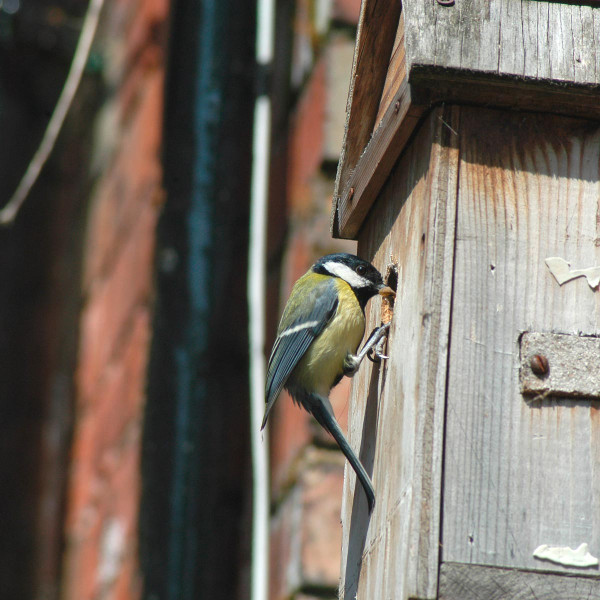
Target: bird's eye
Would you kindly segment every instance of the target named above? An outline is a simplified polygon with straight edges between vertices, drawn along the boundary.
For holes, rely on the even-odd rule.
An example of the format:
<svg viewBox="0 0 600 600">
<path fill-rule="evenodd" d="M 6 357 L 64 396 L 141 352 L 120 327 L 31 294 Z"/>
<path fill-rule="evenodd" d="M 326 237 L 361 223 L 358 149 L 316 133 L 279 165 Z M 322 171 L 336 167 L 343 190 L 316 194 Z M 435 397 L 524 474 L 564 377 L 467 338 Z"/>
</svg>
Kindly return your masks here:
<svg viewBox="0 0 600 600">
<path fill-rule="evenodd" d="M 355 270 L 358 275 L 364 276 L 366 272 L 366 267 L 363 265 L 358 265 Z"/>
</svg>

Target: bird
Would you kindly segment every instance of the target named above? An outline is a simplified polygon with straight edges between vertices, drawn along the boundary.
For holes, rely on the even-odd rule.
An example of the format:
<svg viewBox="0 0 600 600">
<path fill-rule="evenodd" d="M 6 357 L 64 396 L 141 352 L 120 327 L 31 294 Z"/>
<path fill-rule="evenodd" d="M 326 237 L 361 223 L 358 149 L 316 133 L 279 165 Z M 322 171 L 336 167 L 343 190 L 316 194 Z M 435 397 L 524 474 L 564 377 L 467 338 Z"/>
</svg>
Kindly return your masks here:
<svg viewBox="0 0 600 600">
<path fill-rule="evenodd" d="M 381 274 L 372 264 L 350 253 L 333 253 L 318 259 L 294 285 L 281 317 L 268 365 L 265 392 L 266 406 L 261 431 L 266 425 L 269 414 L 282 389 L 287 389 L 294 402 L 308 411 L 324 429 L 331 434 L 354 470 L 366 495 L 369 513 L 374 509 L 375 495 L 372 483 L 362 464 L 351 448 L 335 418 L 328 393 L 345 376 L 354 376 L 363 358 L 379 344 L 387 333 L 389 324 L 376 328 L 360 353 L 356 353 L 365 331 L 365 308 L 368 300 L 378 294 L 389 297 L 395 295 L 394 291 L 384 284 Z"/>
</svg>

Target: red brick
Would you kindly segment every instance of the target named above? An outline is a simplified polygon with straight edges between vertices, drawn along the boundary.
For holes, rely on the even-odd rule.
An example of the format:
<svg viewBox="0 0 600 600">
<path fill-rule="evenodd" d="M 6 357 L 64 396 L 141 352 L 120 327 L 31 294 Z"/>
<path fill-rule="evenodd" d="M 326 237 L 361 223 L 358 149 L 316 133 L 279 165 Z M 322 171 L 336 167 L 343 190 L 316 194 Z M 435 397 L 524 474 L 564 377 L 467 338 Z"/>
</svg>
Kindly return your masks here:
<svg viewBox="0 0 600 600">
<path fill-rule="evenodd" d="M 323 149 L 324 159 L 331 163 L 335 163 L 339 161 L 345 131 L 346 111 L 342 109 L 347 102 L 352 68 L 355 40 L 344 33 L 336 33 L 329 36 L 329 41 L 324 54 L 327 66 L 327 101 L 324 126 L 324 145 Z"/>
<path fill-rule="evenodd" d="M 309 184 L 312 178 L 316 176 L 322 163 L 324 126 L 326 103 L 326 64 L 324 60 L 320 60 L 313 72 L 299 103 L 291 125 L 288 176 L 288 198 L 293 211 L 307 212 L 312 204 L 312 197 Z"/>
<path fill-rule="evenodd" d="M 307 471 L 303 477 L 305 488 L 303 499 L 303 515 L 301 556 L 303 581 L 311 585 L 336 587 L 339 580 L 342 538 L 341 517 L 341 509 L 344 475 L 343 463 L 339 462 L 322 464 Z"/>
<path fill-rule="evenodd" d="M 80 395 L 85 402 L 90 400 L 94 388 L 110 361 L 121 352 L 122 339 L 133 325 L 136 307 L 142 307 L 149 302 L 154 244 L 154 234 L 157 215 L 154 207 L 147 204 L 142 211 L 127 243 L 117 259 L 113 270 L 106 279 L 95 286 L 82 313 L 80 341 L 80 358 L 76 376 Z"/>
<path fill-rule="evenodd" d="M 107 76 L 112 87 L 118 88 L 106 113 L 115 125 L 114 139 L 98 152 L 104 172 L 96 188 L 89 213 L 83 276 L 84 304 L 81 316 L 76 388 L 77 394 L 70 474 L 66 497 L 65 544 L 62 597 L 71 600 L 90 600 L 102 597 L 120 600 L 134 600 L 141 596 L 141 583 L 137 557 L 137 527 L 140 496 L 140 454 L 145 378 L 149 344 L 154 242 L 159 205 L 162 200 L 160 150 L 162 131 L 164 68 L 160 36 L 166 19 L 169 0 L 115 0 L 104 21 L 107 62 Z"/>
<path fill-rule="evenodd" d="M 294 404 L 288 393 L 284 391 L 279 400 L 270 430 L 271 440 L 271 463 L 273 494 L 277 496 L 290 482 L 297 474 L 294 465 L 301 455 L 303 450 L 317 438 L 323 443 L 335 445 L 334 439 L 303 409 Z M 347 426 L 349 392 L 351 383 L 349 379 L 345 378 L 337 387 L 333 389 L 330 397 L 336 418 L 345 433 Z"/>
<path fill-rule="evenodd" d="M 88 415 L 79 415 L 75 426 L 69 479 L 70 483 L 68 497 L 68 509 L 66 517 L 66 529 L 69 534 L 76 537 L 86 537 L 97 512 L 91 508 L 95 504 L 99 489 L 95 460 L 97 451 L 95 438 L 96 430 L 94 419 Z"/>
<path fill-rule="evenodd" d="M 305 586 L 338 587 L 341 551 L 341 526 L 340 519 L 343 483 L 343 464 L 334 453 L 322 451 L 313 451 L 308 454 L 298 482 L 290 491 L 272 521 L 271 548 L 271 583 L 270 600 L 282 600 Z"/>
<path fill-rule="evenodd" d="M 101 521 L 96 519 L 93 529 L 86 538 L 79 538 L 67 537 L 66 557 L 64 563 L 62 585 L 64 592 L 64 598 L 82 600 L 92 600 L 95 595 L 96 582 L 99 554 L 101 531 Z"/>
<path fill-rule="evenodd" d="M 119 249 L 127 240 L 138 219 L 141 208 L 147 204 L 154 205 L 161 194 L 160 184 L 161 168 L 158 160 L 161 131 L 161 121 L 163 97 L 163 76 L 156 72 L 145 85 L 135 117 L 124 131 L 113 165 L 101 182 L 93 200 L 89 220 L 84 268 L 84 289 L 89 290 L 95 282 L 105 274 L 118 255 Z"/>
<path fill-rule="evenodd" d="M 271 441 L 271 472 L 273 492 L 274 497 L 279 495 L 282 488 L 286 487 L 296 475 L 293 468 L 294 464 L 298 459 L 305 447 L 311 443 L 313 437 L 310 425 L 310 415 L 304 410 L 293 404 L 291 397 L 284 391 L 280 396 L 270 431 Z"/>
<path fill-rule="evenodd" d="M 314 56 L 315 52 L 315 42 L 317 35 L 314 25 L 313 12 L 311 5 L 311 0 L 294 0 L 295 8 L 293 24 L 293 41 L 291 61 L 291 81 L 293 88 L 298 89 L 304 81 L 307 75 L 313 67 Z"/>
<path fill-rule="evenodd" d="M 357 25 L 359 21 L 361 0 L 334 0 L 332 11 L 332 18 L 353 25 Z"/>
<path fill-rule="evenodd" d="M 148 48 L 155 47 L 157 41 L 163 42 L 168 14 L 168 0 L 119 0 L 111 4 L 111 10 L 107 12 L 105 27 L 109 37 L 107 44 L 110 51 L 108 57 L 109 78 L 112 85 L 119 86 L 124 78 L 128 77 L 131 66 L 144 61 L 142 55 Z M 161 34 L 157 36 L 157 29 L 161 30 Z"/>
<path fill-rule="evenodd" d="M 270 600 L 281 600 L 289 598 L 290 592 L 300 586 L 299 553 L 293 550 L 293 544 L 298 535 L 296 523 L 301 519 L 300 487 L 293 488 L 285 501 L 271 521 L 270 550 L 270 571 L 269 594 Z"/>
<path fill-rule="evenodd" d="M 94 405 L 94 420 L 99 436 L 98 443 L 100 448 L 113 447 L 119 444 L 128 425 L 139 420 L 143 409 L 146 368 L 149 342 L 149 310 L 140 307 L 133 316 L 133 325 L 127 336 L 128 337 L 123 354 L 117 362 L 109 364 L 90 402 Z"/>
<path fill-rule="evenodd" d="M 138 427 L 123 440 L 120 447 L 109 448 L 104 451 L 114 455 L 102 469 L 94 469 L 94 489 L 83 490 L 84 503 L 78 506 L 72 501 L 70 506 L 72 515 L 69 521 L 65 567 L 65 581 L 70 593 L 65 597 L 85 600 L 97 596 L 96 586 L 100 585 L 104 590 L 109 583 L 115 583 L 124 577 L 121 564 L 114 566 L 114 582 L 101 580 L 108 561 L 131 562 L 129 573 L 139 579 L 136 560 L 137 518 L 139 495 L 140 432 Z M 115 552 L 114 548 L 106 547 L 107 528 L 119 526 L 119 557 L 106 555 L 108 551 Z M 76 476 L 72 490 L 82 489 L 83 482 Z M 139 587 L 135 581 L 130 581 L 127 585 L 121 581 L 120 585 Z"/>
<path fill-rule="evenodd" d="M 111 600 L 134 600 L 141 597 L 142 589 L 142 580 L 137 560 L 135 551 L 129 551 L 124 560 L 120 572 L 112 590 Z"/>
<path fill-rule="evenodd" d="M 140 54 L 149 47 L 155 46 L 155 28 L 160 27 L 164 28 L 167 15 L 167 6 L 165 1 L 149 0 L 141 0 L 135 10 L 135 16 L 128 24 L 129 26 L 126 34 L 127 48 L 126 54 L 128 61 L 132 63 L 140 61 Z"/>
<path fill-rule="evenodd" d="M 107 504 L 110 508 L 111 513 L 118 517 L 126 527 L 127 536 L 133 541 L 137 530 L 137 513 L 140 491 L 140 467 L 141 445 L 141 422 L 131 427 L 121 447 L 112 450 L 114 456 L 111 463 L 112 471 L 107 479 L 107 491 L 109 495 L 106 499 Z"/>
</svg>

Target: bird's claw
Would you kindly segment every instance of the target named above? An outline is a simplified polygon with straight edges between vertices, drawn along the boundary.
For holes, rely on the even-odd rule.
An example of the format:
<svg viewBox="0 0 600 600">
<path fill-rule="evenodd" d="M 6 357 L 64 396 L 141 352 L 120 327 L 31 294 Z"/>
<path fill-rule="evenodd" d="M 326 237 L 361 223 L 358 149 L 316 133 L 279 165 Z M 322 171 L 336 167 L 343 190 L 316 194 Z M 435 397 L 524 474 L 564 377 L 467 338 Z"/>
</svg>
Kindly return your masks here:
<svg viewBox="0 0 600 600">
<path fill-rule="evenodd" d="M 383 354 L 383 349 L 390 326 L 390 322 L 375 329 L 371 335 L 363 348 L 357 357 L 361 360 L 366 356 L 373 362 L 379 362 L 388 358 L 387 356 Z"/>
<path fill-rule="evenodd" d="M 386 360 L 390 357 L 384 354 L 383 353 L 383 349 L 386 342 L 387 336 L 384 335 L 379 339 L 374 347 L 370 348 L 367 353 L 367 357 L 374 363 L 378 363 L 382 360 Z"/>
<path fill-rule="evenodd" d="M 387 355 L 383 354 L 383 350 L 385 345 L 387 341 L 387 335 L 381 338 L 377 344 L 375 348 L 375 355 L 381 360 L 386 360 L 389 358 Z"/>
</svg>

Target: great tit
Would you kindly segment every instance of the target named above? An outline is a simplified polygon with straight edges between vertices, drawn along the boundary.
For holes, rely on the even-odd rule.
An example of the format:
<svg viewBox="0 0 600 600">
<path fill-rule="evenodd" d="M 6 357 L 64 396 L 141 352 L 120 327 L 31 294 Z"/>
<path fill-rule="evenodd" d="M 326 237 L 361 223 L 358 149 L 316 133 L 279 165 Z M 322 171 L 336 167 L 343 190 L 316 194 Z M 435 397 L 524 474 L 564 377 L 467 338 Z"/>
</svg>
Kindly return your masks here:
<svg viewBox="0 0 600 600">
<path fill-rule="evenodd" d="M 395 292 L 385 285 L 379 271 L 367 261 L 348 253 L 337 253 L 322 257 L 294 285 L 281 319 L 269 361 L 266 383 L 266 408 L 261 430 L 265 427 L 269 413 L 284 386 L 296 403 L 302 406 L 332 435 L 353 468 L 365 492 L 370 513 L 374 505 L 375 497 L 371 480 L 345 438 L 336 420 L 328 397 L 330 391 L 344 375 L 353 376 L 366 353 L 388 332 L 385 326 L 376 330 L 358 356 L 356 352 L 365 332 L 364 310 L 368 300 L 375 295 L 392 296 Z"/>
</svg>

